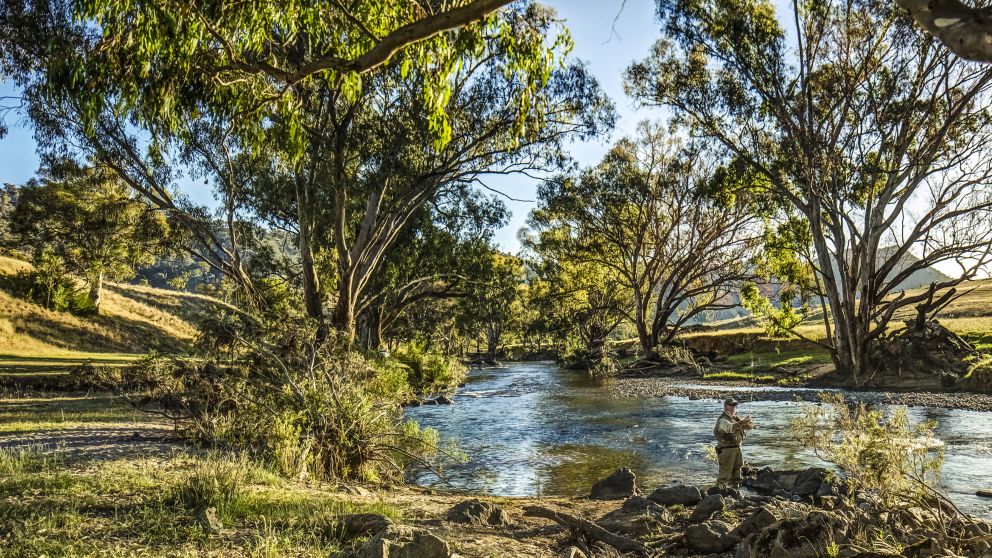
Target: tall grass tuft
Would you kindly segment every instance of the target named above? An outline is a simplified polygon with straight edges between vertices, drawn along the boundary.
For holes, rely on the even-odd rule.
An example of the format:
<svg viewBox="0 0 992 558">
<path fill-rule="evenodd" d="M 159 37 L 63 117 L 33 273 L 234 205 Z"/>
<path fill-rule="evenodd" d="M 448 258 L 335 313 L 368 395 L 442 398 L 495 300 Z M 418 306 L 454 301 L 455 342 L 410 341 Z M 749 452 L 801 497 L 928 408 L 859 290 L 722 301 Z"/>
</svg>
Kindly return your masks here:
<svg viewBox="0 0 992 558">
<path fill-rule="evenodd" d="M 246 457 L 239 455 L 229 455 L 212 453 L 196 461 L 187 476 L 179 481 L 173 488 L 171 501 L 191 511 L 214 507 L 222 518 L 230 518 L 237 515 L 239 510 L 245 505 L 247 494 L 247 484 L 253 467 Z"/>
<path fill-rule="evenodd" d="M 60 462 L 60 457 L 40 446 L 27 446 L 19 448 L 0 448 L 0 476 L 12 476 L 27 473 L 45 472 L 49 470 Z"/>
</svg>

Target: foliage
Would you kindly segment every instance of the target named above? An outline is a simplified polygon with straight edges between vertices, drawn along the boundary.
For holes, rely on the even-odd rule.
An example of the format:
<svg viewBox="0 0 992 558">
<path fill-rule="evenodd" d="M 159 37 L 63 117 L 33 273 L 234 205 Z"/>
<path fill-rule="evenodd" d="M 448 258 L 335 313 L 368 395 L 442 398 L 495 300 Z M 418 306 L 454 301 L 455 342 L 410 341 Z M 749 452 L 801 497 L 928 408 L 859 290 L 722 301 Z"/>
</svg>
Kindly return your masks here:
<svg viewBox="0 0 992 558">
<path fill-rule="evenodd" d="M 467 369 L 457 358 L 429 350 L 420 343 L 412 342 L 402 347 L 390 356 L 409 369 L 408 384 L 421 393 L 429 393 L 460 384 L 465 378 Z"/>
<path fill-rule="evenodd" d="M 429 459 L 438 449 L 437 433 L 403 419 L 400 406 L 413 393 L 409 379 L 415 376 L 425 381 L 442 382 L 445 374 L 454 379 L 450 361 L 440 362 L 426 352 L 418 356 L 419 376 L 408 366 L 369 360 L 355 352 L 334 348 L 338 342 L 316 350 L 311 342 L 313 324 L 308 322 L 242 323 L 238 318 L 214 321 L 214 328 L 199 345 L 205 356 L 197 358 L 148 357 L 127 381 L 146 390 L 139 404 L 175 420 L 182 434 L 195 442 L 255 448 L 284 474 L 381 482 L 400 477 L 406 463 Z"/>
<path fill-rule="evenodd" d="M 34 269 L 24 270 L 8 275 L 0 275 L 0 288 L 21 299 L 35 303 L 49 310 L 60 312 L 69 312 L 76 315 L 87 315 L 95 313 L 96 309 L 88 293 L 80 289 L 75 279 L 66 274 L 61 260 L 50 251 L 42 249 L 36 256 Z"/>
<path fill-rule="evenodd" d="M 938 288 L 951 287 L 978 274 L 992 259 L 992 198 L 984 185 L 992 176 L 992 165 L 970 163 L 991 160 L 992 78 L 985 67 L 955 57 L 918 32 L 894 4 L 880 0 L 841 4 L 819 1 L 791 4 L 780 10 L 768 0 L 658 0 L 664 35 L 644 61 L 631 65 L 626 74 L 628 91 L 647 104 L 671 107 L 678 122 L 688 125 L 695 136 L 713 141 L 724 152 L 724 169 L 734 192 L 750 192 L 775 211 L 766 240 L 770 253 L 761 270 L 782 285 L 781 307 L 801 307 L 782 317 L 784 329 L 798 335 L 795 323 L 811 296 L 824 306 L 825 337 L 838 369 L 856 383 L 872 370 L 871 349 L 897 310 L 926 302 L 926 295 L 898 295 L 905 280 L 933 265 L 950 263 L 957 272 L 939 282 Z"/>
<path fill-rule="evenodd" d="M 53 274 L 58 267 L 86 278 L 90 286 L 90 303 L 94 311 L 99 312 L 101 291 L 104 278 L 114 281 L 133 277 L 136 265 L 151 263 L 155 253 L 162 250 L 170 230 L 163 216 L 151 211 L 133 196 L 129 187 L 105 169 L 95 168 L 79 169 L 69 163 L 50 169 L 44 180 L 31 182 L 19 189 L 18 201 L 10 217 L 10 227 L 14 246 L 30 249 L 38 272 Z M 53 300 L 55 288 L 49 288 L 46 294 L 49 307 L 60 305 Z"/>
<path fill-rule="evenodd" d="M 521 325 L 517 320 L 521 314 L 520 307 L 520 291 L 525 278 L 523 266 L 519 258 L 502 253 L 491 248 L 486 257 L 477 261 L 478 268 L 473 273 L 474 281 L 467 286 L 467 295 L 458 301 L 458 319 L 460 329 L 472 339 L 481 337 L 485 340 L 487 359 L 491 362 L 495 361 L 497 350 L 503 342 L 505 334 L 513 331 Z"/>
<path fill-rule="evenodd" d="M 722 185 L 717 183 L 706 152 L 697 145 L 685 145 L 659 125 L 643 124 L 639 127 L 637 137 L 620 140 L 598 165 L 575 175 L 561 175 L 545 182 L 539 188 L 540 205 L 533 212 L 529 222 L 537 234 L 537 249 L 588 274 L 600 274 L 600 293 L 596 306 L 604 305 L 608 313 L 597 318 L 611 331 L 619 323 L 614 316 L 621 311 L 636 325 L 642 353 L 654 356 L 657 346 L 670 342 L 684 324 L 707 311 L 735 307 L 730 293 L 740 282 L 752 276 L 750 262 L 757 244 L 753 210 L 745 195 L 727 198 Z"/>
<path fill-rule="evenodd" d="M 340 3 L 274 2 L 232 5 L 221 2 L 203 2 L 192 8 L 183 2 L 135 2 L 126 8 L 105 0 L 84 0 L 77 14 L 86 23 L 99 24 L 100 34 L 88 64 L 74 68 L 75 60 L 49 70 L 73 85 L 87 84 L 91 93 L 84 100 L 94 115 L 105 102 L 120 111 L 138 108 L 137 114 L 175 128 L 199 108 L 190 98 L 205 100 L 219 113 L 245 112 L 243 126 L 256 135 L 255 145 L 261 146 L 266 124 L 272 120 L 285 121 L 292 160 L 300 160 L 306 149 L 303 130 L 308 120 L 299 112 L 301 91 L 330 83 L 344 98 L 355 99 L 364 92 L 362 77 L 391 65 L 415 86 L 438 146 L 448 143 L 453 135 L 447 112 L 459 71 L 470 55 L 480 56 L 494 46 L 504 52 L 498 69 L 522 85 L 509 103 L 520 113 L 512 129 L 517 136 L 529 132 L 529 109 L 546 101 L 541 93 L 560 57 L 571 48 L 571 38 L 549 10 L 535 5 L 493 13 L 506 2 L 489 2 L 480 10 L 466 2 L 412 2 L 405 0 L 364 1 L 349 8 Z M 116 94 L 102 99 L 95 92 L 111 88 Z"/>
<path fill-rule="evenodd" d="M 869 409 L 862 403 L 852 408 L 840 394 L 826 394 L 821 397 L 823 405 L 805 404 L 802 415 L 793 421 L 792 427 L 797 440 L 805 447 L 813 449 L 818 456 L 837 465 L 851 487 L 851 494 L 859 490 L 874 490 L 888 503 L 909 497 L 929 496 L 928 486 L 938 480 L 943 460 L 943 444 L 933 437 L 934 423 L 930 420 L 913 425 L 905 408 L 898 408 L 888 413 Z"/>
</svg>

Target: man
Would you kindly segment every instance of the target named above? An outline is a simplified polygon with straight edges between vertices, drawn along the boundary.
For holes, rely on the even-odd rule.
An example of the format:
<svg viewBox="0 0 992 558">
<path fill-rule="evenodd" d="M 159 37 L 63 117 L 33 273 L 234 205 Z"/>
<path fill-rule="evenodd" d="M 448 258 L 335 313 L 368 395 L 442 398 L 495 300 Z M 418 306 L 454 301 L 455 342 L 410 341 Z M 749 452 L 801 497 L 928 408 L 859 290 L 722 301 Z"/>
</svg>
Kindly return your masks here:
<svg viewBox="0 0 992 558">
<path fill-rule="evenodd" d="M 724 411 L 719 418 L 714 429 L 714 434 L 717 440 L 717 450 L 719 466 L 717 485 L 722 488 L 729 487 L 735 488 L 739 486 L 742 480 L 741 471 L 743 464 L 743 457 L 741 446 L 745 436 L 745 431 L 752 427 L 752 423 L 749 417 L 740 418 L 735 414 L 738 403 L 734 398 L 729 398 L 724 401 Z"/>
</svg>

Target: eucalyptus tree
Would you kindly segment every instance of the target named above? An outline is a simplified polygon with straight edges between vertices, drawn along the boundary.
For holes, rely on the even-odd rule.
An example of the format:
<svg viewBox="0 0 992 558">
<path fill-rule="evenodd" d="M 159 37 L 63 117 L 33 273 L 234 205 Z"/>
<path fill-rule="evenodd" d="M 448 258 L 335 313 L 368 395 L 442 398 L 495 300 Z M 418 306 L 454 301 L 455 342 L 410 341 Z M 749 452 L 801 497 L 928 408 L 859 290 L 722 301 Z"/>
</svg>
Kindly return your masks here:
<svg viewBox="0 0 992 558">
<path fill-rule="evenodd" d="M 987 7 L 978 3 L 970 5 L 958 0 L 896 0 L 897 4 L 907 10 L 920 26 L 939 40 L 954 53 L 966 59 L 984 62 L 992 62 L 992 24 L 989 20 Z"/>
<path fill-rule="evenodd" d="M 541 234 L 541 246 L 574 265 L 593 264 L 609 270 L 622 280 L 633 301 L 628 317 L 635 324 L 642 352 L 651 357 L 659 345 L 671 342 L 684 324 L 705 311 L 735 307 L 731 292 L 753 274 L 750 262 L 757 245 L 757 224 L 751 207 L 741 200 L 732 200 L 709 194 L 715 183 L 704 152 L 694 146 L 685 147 L 659 127 L 643 124 L 636 139 L 623 139 L 614 146 L 599 164 L 576 175 L 561 175 L 540 185 L 539 206 L 531 216 L 532 227 Z"/>
<path fill-rule="evenodd" d="M 250 290 L 250 278 L 242 273 L 235 226 L 219 234 L 204 225 L 203 213 L 175 196 L 179 158 L 206 174 L 225 203 L 226 223 L 255 218 L 293 232 L 298 240 L 302 302 L 310 317 L 353 336 L 357 309 L 385 255 L 418 208 L 449 191 L 482 181 L 485 175 L 555 167 L 564 163 L 562 148 L 569 138 L 593 135 L 611 123 L 610 107 L 581 65 L 563 63 L 571 40 L 552 10 L 533 5 L 503 10 L 463 29 L 446 28 L 367 67 L 322 66 L 325 61 L 376 49 L 369 42 L 332 25 L 331 11 L 378 35 L 407 18 L 424 19 L 408 10 L 424 9 L 452 24 L 442 13 L 483 4 L 379 2 L 347 7 L 325 3 L 298 5 L 284 14 L 272 6 L 237 7 L 222 3 L 165 9 L 165 4 L 136 2 L 111 15 L 109 2 L 84 2 L 72 5 L 37 1 L 30 6 L 64 6 L 47 14 L 59 31 L 48 34 L 57 49 L 38 49 L 41 61 L 22 56 L 24 81 L 35 86 L 39 120 L 51 136 L 50 146 L 70 146 L 102 159 L 151 201 L 171 210 L 194 234 L 200 256 Z M 267 175 L 243 176 L 242 168 L 256 168 Z M 81 22 L 69 18 L 74 5 Z"/>
<path fill-rule="evenodd" d="M 522 311 L 520 298 L 525 278 L 523 262 L 518 258 L 490 248 L 484 257 L 476 262 L 477 267 L 471 274 L 474 280 L 467 284 L 467 294 L 458 301 L 458 320 L 460 329 L 470 338 L 483 338 L 486 344 L 486 358 L 488 362 L 495 362 L 498 350 L 503 344 L 507 335 L 516 331 L 521 324 L 519 319 Z"/>
<path fill-rule="evenodd" d="M 941 263 L 958 266 L 956 275 L 934 287 L 951 287 L 973 276 L 992 259 L 992 149 L 991 74 L 984 66 L 958 58 L 915 29 L 896 5 L 879 0 L 850 3 L 815 1 L 791 4 L 791 13 L 778 14 L 768 1 L 679 0 L 658 3 L 665 35 L 648 58 L 627 70 L 629 90 L 645 103 L 668 106 L 699 135 L 716 140 L 734 160 L 740 184 L 783 201 L 788 211 L 806 223 L 813 252 L 814 284 L 829 304 L 824 344 L 831 350 L 836 368 L 856 382 L 871 369 L 869 354 L 871 344 L 885 333 L 897 309 L 926 302 L 927 296 L 897 293 L 898 284 L 917 271 Z"/>
<path fill-rule="evenodd" d="M 484 196 L 464 185 L 461 190 L 449 193 L 420 209 L 385 256 L 379 272 L 375 276 L 356 310 L 360 345 L 369 350 L 381 349 L 384 337 L 406 336 L 404 340 L 414 340 L 417 334 L 422 334 L 429 345 L 434 341 L 432 334 L 446 321 L 453 326 L 453 320 L 442 315 L 454 313 L 451 308 L 436 312 L 435 326 L 425 323 L 426 315 L 468 295 L 469 283 L 479 279 L 472 274 L 478 274 L 489 255 L 489 244 L 494 230 L 506 222 L 506 207 L 498 200 Z M 402 326 L 403 332 L 394 331 L 394 325 Z"/>
<path fill-rule="evenodd" d="M 561 244 L 553 241 L 542 243 L 540 239 L 561 231 L 543 230 L 539 238 L 530 239 L 539 259 L 531 264 L 536 276 L 528 283 L 529 304 L 533 307 L 540 333 L 550 333 L 556 337 L 563 348 L 563 354 L 573 364 L 594 369 L 603 364 L 608 352 L 610 337 L 629 315 L 632 307 L 631 290 L 621 276 L 613 269 L 595 262 L 578 262 L 571 260 L 571 253 L 559 251 Z"/>
<path fill-rule="evenodd" d="M 47 171 L 42 181 L 30 182 L 19 189 L 17 203 L 10 215 L 11 244 L 29 251 L 36 260 L 45 255 L 58 257 L 66 270 L 85 278 L 90 288 L 90 301 L 96 313 L 100 310 L 104 280 L 120 280 L 133 278 L 136 266 L 152 263 L 156 255 L 168 249 L 169 227 L 165 217 L 137 200 L 128 186 L 107 169 L 98 167 L 80 168 L 68 164 Z"/>
</svg>

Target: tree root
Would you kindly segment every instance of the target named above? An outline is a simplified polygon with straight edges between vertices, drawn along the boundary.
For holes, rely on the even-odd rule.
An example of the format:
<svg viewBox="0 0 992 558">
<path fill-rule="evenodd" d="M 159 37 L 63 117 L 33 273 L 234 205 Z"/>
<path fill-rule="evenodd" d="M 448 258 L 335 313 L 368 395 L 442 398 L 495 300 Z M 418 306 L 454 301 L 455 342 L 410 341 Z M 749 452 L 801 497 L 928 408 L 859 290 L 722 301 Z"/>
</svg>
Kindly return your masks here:
<svg viewBox="0 0 992 558">
<path fill-rule="evenodd" d="M 531 517 L 538 517 L 551 520 L 563 526 L 580 531 L 592 539 L 603 542 L 623 552 L 634 552 L 641 556 L 647 556 L 649 552 L 647 546 L 639 541 L 615 534 L 603 528 L 591 521 L 559 511 L 539 506 L 525 506 L 523 515 Z"/>
</svg>

